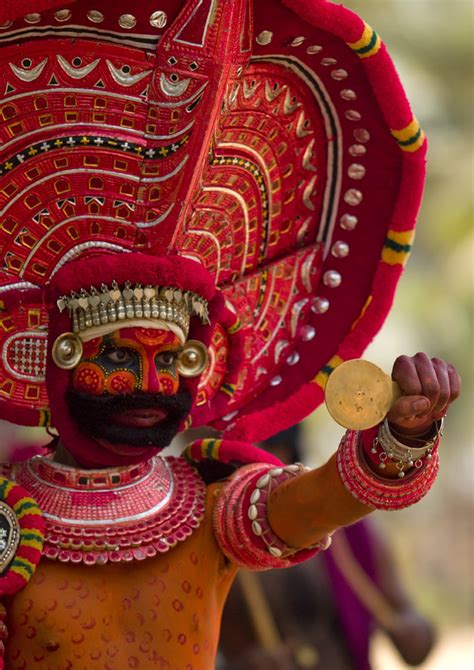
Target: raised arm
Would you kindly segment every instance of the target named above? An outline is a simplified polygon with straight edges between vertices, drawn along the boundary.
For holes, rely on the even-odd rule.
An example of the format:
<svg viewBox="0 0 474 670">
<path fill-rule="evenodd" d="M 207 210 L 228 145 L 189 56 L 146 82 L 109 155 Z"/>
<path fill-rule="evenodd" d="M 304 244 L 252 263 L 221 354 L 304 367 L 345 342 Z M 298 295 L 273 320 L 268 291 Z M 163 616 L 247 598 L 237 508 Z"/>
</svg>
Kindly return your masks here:
<svg viewBox="0 0 474 670">
<path fill-rule="evenodd" d="M 402 393 L 383 422 L 371 430 L 346 432 L 337 451 L 325 465 L 311 471 L 300 464 L 277 466 L 259 462 L 240 468 L 218 492 L 214 522 L 216 539 L 227 558 L 241 566 L 253 569 L 290 566 L 329 546 L 331 533 L 341 526 L 349 525 L 376 509 L 394 510 L 409 506 L 422 498 L 434 482 L 438 468 L 438 447 L 443 416 L 460 391 L 460 378 L 454 367 L 439 359 L 431 359 L 423 353 L 412 357 L 401 356 L 395 363 L 391 377 L 400 385 Z"/>
<path fill-rule="evenodd" d="M 438 358 L 430 359 L 426 354 L 420 353 L 412 357 L 402 356 L 395 361 L 392 376 L 403 392 L 379 428 L 359 433 L 350 431 L 343 438 L 337 454 L 321 467 L 286 481 L 274 488 L 268 498 L 267 511 L 268 521 L 274 533 L 290 546 L 296 548 L 307 547 L 321 540 L 323 536 L 341 526 L 350 524 L 377 508 L 397 508 L 415 502 L 425 494 L 434 479 L 437 467 L 437 448 L 440 431 L 440 423 L 450 405 L 460 394 L 460 377 L 453 366 Z"/>
</svg>

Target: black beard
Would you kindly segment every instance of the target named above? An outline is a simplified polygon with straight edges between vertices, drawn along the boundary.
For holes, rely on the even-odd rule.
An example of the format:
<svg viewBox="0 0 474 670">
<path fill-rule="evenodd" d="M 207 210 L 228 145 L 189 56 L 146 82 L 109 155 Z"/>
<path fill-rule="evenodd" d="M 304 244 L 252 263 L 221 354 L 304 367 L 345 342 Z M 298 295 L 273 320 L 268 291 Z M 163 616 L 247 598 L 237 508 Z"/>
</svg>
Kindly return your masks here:
<svg viewBox="0 0 474 670">
<path fill-rule="evenodd" d="M 192 405 L 192 396 L 187 390 L 181 390 L 171 396 L 156 394 L 151 394 L 138 391 L 131 394 L 94 396 L 89 394 L 77 392 L 71 389 L 66 393 L 66 401 L 72 417 L 82 431 L 95 438 L 102 438 L 113 444 L 142 447 L 164 448 L 169 445 L 178 432 L 183 420 L 189 415 Z M 113 422 L 112 417 L 126 410 L 158 408 L 166 410 L 167 415 L 160 423 L 152 427 L 129 427 L 120 425 Z"/>
</svg>

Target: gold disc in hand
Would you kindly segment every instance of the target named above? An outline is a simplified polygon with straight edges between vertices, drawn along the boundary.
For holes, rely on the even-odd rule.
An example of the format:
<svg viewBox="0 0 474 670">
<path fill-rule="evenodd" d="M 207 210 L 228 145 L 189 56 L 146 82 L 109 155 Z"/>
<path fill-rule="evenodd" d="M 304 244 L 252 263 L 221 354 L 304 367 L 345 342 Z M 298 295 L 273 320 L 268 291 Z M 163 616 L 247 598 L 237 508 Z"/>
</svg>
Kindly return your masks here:
<svg viewBox="0 0 474 670">
<path fill-rule="evenodd" d="M 325 400 L 328 411 L 334 420 L 343 427 L 358 430 L 363 430 L 374 426 L 383 420 L 400 394 L 400 389 L 396 383 L 376 365 L 362 359 L 354 359 L 341 364 L 330 374 L 325 390 Z"/>
</svg>

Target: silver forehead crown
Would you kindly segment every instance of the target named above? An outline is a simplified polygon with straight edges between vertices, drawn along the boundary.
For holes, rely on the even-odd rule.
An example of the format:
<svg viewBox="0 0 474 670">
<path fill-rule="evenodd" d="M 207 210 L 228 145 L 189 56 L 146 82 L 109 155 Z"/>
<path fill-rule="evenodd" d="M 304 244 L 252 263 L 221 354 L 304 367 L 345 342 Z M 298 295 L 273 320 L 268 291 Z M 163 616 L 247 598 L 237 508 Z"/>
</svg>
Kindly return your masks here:
<svg viewBox="0 0 474 670">
<path fill-rule="evenodd" d="M 203 324 L 209 324 L 208 303 L 200 296 L 192 292 L 170 287 L 161 287 L 148 285 L 144 287 L 137 283 L 133 288 L 130 282 L 125 282 L 123 288 L 118 287 L 117 282 L 113 281 L 110 288 L 103 283 L 99 289 L 91 287 L 89 291 L 82 289 L 77 292 L 71 292 L 70 296 L 63 296 L 56 302 L 60 312 L 67 308 L 72 319 L 72 328 L 74 333 L 78 333 L 94 327 L 113 323 L 139 319 L 159 319 L 176 324 L 182 329 L 187 337 L 191 316 L 198 316 Z"/>
</svg>

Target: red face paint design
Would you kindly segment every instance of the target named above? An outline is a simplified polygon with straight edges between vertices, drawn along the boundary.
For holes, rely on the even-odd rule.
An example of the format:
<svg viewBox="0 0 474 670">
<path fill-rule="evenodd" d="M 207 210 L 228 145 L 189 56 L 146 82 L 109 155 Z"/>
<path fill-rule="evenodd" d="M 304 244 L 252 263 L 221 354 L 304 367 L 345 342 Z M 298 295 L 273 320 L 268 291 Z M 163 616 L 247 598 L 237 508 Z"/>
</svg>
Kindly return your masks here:
<svg viewBox="0 0 474 670">
<path fill-rule="evenodd" d="M 177 368 L 177 356 L 182 347 L 180 340 L 172 331 L 129 327 L 116 330 L 110 334 L 85 343 L 83 356 L 81 362 L 73 372 L 72 383 L 74 390 L 92 395 L 101 395 L 105 393 L 112 395 L 128 394 L 138 391 L 157 394 L 172 395 L 178 391 L 179 383 Z"/>
</svg>

